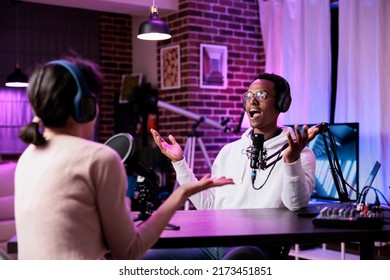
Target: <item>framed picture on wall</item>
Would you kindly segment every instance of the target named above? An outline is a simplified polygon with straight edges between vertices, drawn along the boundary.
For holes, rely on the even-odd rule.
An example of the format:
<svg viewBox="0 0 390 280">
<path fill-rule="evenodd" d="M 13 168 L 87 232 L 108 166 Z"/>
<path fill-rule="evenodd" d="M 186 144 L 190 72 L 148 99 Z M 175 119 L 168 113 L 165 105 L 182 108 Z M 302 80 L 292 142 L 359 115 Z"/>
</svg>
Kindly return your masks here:
<svg viewBox="0 0 390 280">
<path fill-rule="evenodd" d="M 132 75 L 127 74 L 122 76 L 122 82 L 121 86 L 119 99 L 119 103 L 128 103 L 130 99 L 132 93 L 135 87 L 141 85 L 142 81 L 142 74 L 138 73 L 136 74 L 130 74 Z"/>
<path fill-rule="evenodd" d="M 227 50 L 227 46 L 206 44 L 200 44 L 200 88 L 227 89 L 227 58 L 228 54 Z"/>
<path fill-rule="evenodd" d="M 180 63 L 180 47 L 181 46 L 177 45 L 170 46 L 161 48 L 160 52 L 160 56 L 161 62 L 160 60 L 161 76 L 161 89 L 176 89 L 181 87 Z"/>
</svg>

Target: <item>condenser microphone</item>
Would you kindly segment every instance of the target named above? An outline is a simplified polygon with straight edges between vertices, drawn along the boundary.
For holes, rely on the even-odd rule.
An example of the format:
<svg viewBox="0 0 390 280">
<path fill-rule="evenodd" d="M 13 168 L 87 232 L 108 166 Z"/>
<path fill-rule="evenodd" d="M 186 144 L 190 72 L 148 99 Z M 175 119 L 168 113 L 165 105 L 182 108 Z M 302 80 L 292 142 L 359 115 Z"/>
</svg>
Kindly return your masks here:
<svg viewBox="0 0 390 280">
<path fill-rule="evenodd" d="M 253 143 L 251 155 L 250 160 L 250 166 L 252 169 L 251 177 L 253 186 L 256 178 L 257 171 L 262 164 L 263 155 L 264 135 L 255 133 L 253 137 Z"/>
<path fill-rule="evenodd" d="M 133 138 L 130 134 L 126 133 L 120 133 L 113 136 L 104 143 L 106 145 L 112 148 L 118 153 L 124 164 L 128 173 L 132 173 L 133 172 L 140 176 L 145 177 L 154 187 L 158 187 L 160 183 L 160 178 L 154 170 L 146 165 L 134 155 L 135 147 Z"/>
</svg>

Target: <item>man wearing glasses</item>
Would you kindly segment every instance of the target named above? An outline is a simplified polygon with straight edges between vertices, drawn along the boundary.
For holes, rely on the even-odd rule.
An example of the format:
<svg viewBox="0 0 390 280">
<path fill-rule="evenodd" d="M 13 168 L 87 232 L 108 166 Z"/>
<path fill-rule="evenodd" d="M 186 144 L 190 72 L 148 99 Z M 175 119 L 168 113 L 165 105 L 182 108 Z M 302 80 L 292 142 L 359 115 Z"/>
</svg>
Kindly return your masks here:
<svg viewBox="0 0 390 280">
<path fill-rule="evenodd" d="M 243 133 L 241 138 L 224 146 L 215 159 L 212 169 L 212 177 L 228 176 L 233 179 L 235 185 L 227 185 L 223 188 L 210 189 L 194 195 L 189 198 L 197 209 L 232 209 L 255 208 L 287 208 L 293 212 L 308 205 L 315 183 L 314 176 L 316 161 L 313 153 L 306 145 L 318 134 L 318 128 L 304 126 L 301 132 L 296 124 L 294 131 L 289 127 L 278 127 L 277 122 L 279 114 L 286 112 L 289 108 L 292 100 L 288 82 L 282 77 L 275 74 L 264 73 L 257 76 L 250 85 L 248 91 L 243 94 L 243 107 L 249 119 L 250 127 Z M 195 255 L 204 253 L 205 258 L 216 259 L 268 259 L 276 258 L 280 248 L 267 245 L 260 245 L 256 247 L 224 248 L 199 248 L 200 253 L 194 249 L 188 254 Z M 171 143 L 166 142 L 157 131 L 151 130 L 152 134 L 157 145 L 160 149 L 172 162 L 177 175 L 177 180 L 181 184 L 197 180 L 194 174 L 185 161 L 183 151 L 171 134 L 168 138 Z M 263 139 L 260 150 L 254 143 L 257 135 L 262 135 Z M 253 167 L 253 161 L 261 162 L 259 166 Z M 164 257 L 155 254 L 155 259 Z M 191 259 L 191 255 L 187 255 L 184 259 Z M 174 254 L 173 258 L 177 259 L 178 255 Z"/>
</svg>

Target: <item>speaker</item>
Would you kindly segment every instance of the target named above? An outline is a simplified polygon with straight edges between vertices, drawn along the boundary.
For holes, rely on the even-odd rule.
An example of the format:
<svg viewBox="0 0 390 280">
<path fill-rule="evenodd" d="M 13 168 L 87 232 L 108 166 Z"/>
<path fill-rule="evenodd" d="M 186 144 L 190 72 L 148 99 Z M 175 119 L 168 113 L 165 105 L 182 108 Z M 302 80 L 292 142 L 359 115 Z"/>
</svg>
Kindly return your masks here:
<svg viewBox="0 0 390 280">
<path fill-rule="evenodd" d="M 96 108 L 96 102 L 95 98 L 93 94 L 89 89 L 83 75 L 78 67 L 70 62 L 66 60 L 55 60 L 48 63 L 48 64 L 52 64 L 59 65 L 67 69 L 75 81 L 77 88 L 77 92 L 74 98 L 73 103 L 74 106 L 72 115 L 78 123 L 84 123 L 92 121 L 95 117 L 97 113 Z"/>
<path fill-rule="evenodd" d="M 285 81 L 284 80 L 285 87 L 285 91 L 282 92 L 276 96 L 275 105 L 275 109 L 278 111 L 283 113 L 288 111 L 292 101 L 290 92 L 290 88 L 287 82 Z M 246 102 L 244 99 L 243 104 L 243 109 L 246 110 Z"/>
</svg>

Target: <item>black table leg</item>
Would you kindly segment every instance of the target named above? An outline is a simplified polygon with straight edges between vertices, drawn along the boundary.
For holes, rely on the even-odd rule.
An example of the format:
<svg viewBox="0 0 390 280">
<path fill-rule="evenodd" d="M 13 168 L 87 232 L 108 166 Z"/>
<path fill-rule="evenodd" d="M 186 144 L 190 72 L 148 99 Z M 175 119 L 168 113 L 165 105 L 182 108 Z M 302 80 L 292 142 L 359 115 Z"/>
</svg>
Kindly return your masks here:
<svg viewBox="0 0 390 280">
<path fill-rule="evenodd" d="M 360 244 L 360 259 L 363 260 L 373 260 L 375 256 L 374 241 L 361 241 Z"/>
</svg>

